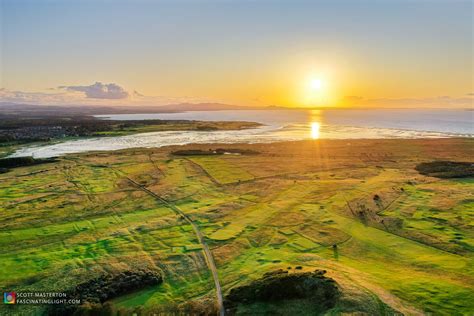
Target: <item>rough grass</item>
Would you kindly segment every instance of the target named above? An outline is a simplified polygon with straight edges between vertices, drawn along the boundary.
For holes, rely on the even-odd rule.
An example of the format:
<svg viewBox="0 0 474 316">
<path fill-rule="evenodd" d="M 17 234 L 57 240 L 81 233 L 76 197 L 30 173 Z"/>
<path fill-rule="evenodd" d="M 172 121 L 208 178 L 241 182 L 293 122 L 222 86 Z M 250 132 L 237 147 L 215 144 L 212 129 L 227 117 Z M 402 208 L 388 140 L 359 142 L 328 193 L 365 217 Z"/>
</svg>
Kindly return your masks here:
<svg viewBox="0 0 474 316">
<path fill-rule="evenodd" d="M 213 178 L 218 182 L 222 184 L 227 184 L 239 182 L 253 179 L 255 177 L 247 171 L 232 164 L 232 159 L 226 159 L 214 157 L 195 157 L 191 160 L 199 165 Z"/>
<path fill-rule="evenodd" d="M 103 271 L 116 272 L 140 266 L 160 270 L 164 283 L 111 299 L 109 303 L 125 314 L 187 309 L 179 304 L 189 302 L 194 312 L 216 298 L 214 285 L 200 246 L 191 227 L 160 201 L 140 190 L 125 179 L 126 175 L 181 208 L 199 226 L 213 253 L 224 293 L 259 278 L 266 272 L 278 269 L 304 272 L 323 267 L 342 287 L 342 298 L 327 314 L 353 313 L 390 314 L 396 309 L 410 315 L 419 312 L 447 315 L 471 314 L 474 306 L 469 299 L 474 287 L 473 249 L 474 205 L 474 182 L 470 179 L 438 179 L 421 175 L 413 168 L 422 161 L 457 159 L 467 161 L 472 157 L 473 140 L 461 139 L 442 140 L 330 141 L 284 143 L 267 145 L 239 145 L 242 149 L 259 151 L 260 155 L 188 157 L 176 157 L 168 154 L 177 148 L 139 149 L 71 156 L 49 164 L 16 168 L 0 176 L 0 237 L 1 255 L 0 287 L 18 291 L 28 289 L 59 290 L 82 283 L 86 274 L 100 275 Z M 306 303 L 279 302 L 276 310 L 289 314 L 305 309 Z M 241 308 L 242 313 L 275 311 L 275 306 L 256 301 L 253 306 Z M 356 211 L 361 204 L 367 210 L 363 219 Z M 202 145 L 191 148 L 206 151 L 217 146 Z M 391 221 L 400 221 L 400 226 L 390 225 Z M 27 314 L 38 311 L 24 309 Z"/>
<path fill-rule="evenodd" d="M 260 126 L 260 124 L 252 122 L 240 122 L 236 121 L 222 122 L 187 121 L 167 121 L 163 120 L 161 121 L 157 121 L 156 124 L 139 124 L 128 126 L 122 126 L 125 124 L 120 124 L 116 126 L 112 126 L 112 130 L 106 131 L 95 132 L 93 136 L 122 136 L 140 133 L 144 133 L 166 131 L 177 131 L 190 130 L 205 131 L 228 130 L 235 130 L 253 128 Z"/>
</svg>

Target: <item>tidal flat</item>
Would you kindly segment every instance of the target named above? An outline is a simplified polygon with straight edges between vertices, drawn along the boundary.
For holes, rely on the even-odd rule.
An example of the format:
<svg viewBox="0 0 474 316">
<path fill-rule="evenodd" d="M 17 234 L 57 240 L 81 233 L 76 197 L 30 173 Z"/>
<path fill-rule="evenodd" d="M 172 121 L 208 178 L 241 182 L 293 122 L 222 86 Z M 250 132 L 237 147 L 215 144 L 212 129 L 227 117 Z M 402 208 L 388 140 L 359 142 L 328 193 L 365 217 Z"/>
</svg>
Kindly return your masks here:
<svg viewBox="0 0 474 316">
<path fill-rule="evenodd" d="M 474 163 L 474 138 L 433 139 L 314 140 L 263 144 L 211 144 L 142 148 L 65 155 L 45 164 L 14 168 L 0 175 L 0 288 L 18 292 L 32 291 L 77 293 L 78 288 L 84 292 L 93 291 L 88 286 L 98 279 L 106 285 L 96 298 L 86 296 L 87 300 L 73 311 L 82 314 L 100 311 L 111 313 L 216 313 L 221 308 L 216 295 L 216 276 L 225 305 L 233 288 L 233 298 L 242 296 L 234 290 L 253 284 L 264 284 L 265 274 L 283 270 L 287 274 L 310 275 L 316 270 L 325 270 L 325 277 L 333 280 L 339 294 L 326 306 L 320 306 L 317 300 L 305 296 L 256 301 L 234 301 L 229 314 L 267 313 L 300 314 L 322 313 L 332 315 L 341 313 L 464 315 L 474 312 L 472 297 L 474 289 L 474 177 L 439 177 L 418 172 L 417 166 L 435 161 Z M 52 306 L 24 305 L 1 305 L 0 314 L 43 314 L 57 312 Z M 206 247 L 215 264 L 210 266 Z"/>
</svg>

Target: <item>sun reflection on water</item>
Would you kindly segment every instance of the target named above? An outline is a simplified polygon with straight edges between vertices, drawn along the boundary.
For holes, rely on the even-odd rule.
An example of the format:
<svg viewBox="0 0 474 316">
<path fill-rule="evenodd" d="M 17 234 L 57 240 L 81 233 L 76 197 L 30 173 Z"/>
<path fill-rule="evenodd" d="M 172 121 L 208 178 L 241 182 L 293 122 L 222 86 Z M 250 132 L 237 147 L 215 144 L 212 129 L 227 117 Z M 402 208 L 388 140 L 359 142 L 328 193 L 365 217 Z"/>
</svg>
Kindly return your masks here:
<svg viewBox="0 0 474 316">
<path fill-rule="evenodd" d="M 316 122 L 312 122 L 311 125 L 311 138 L 314 139 L 319 139 L 320 135 L 320 123 Z"/>
</svg>

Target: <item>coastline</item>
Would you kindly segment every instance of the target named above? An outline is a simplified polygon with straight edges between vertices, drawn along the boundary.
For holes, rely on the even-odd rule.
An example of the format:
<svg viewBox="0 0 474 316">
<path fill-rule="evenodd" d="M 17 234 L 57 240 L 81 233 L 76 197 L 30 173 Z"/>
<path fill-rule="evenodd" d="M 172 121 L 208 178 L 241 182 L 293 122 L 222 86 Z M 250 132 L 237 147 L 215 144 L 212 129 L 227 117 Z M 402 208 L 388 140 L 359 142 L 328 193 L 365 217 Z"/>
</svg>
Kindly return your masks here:
<svg viewBox="0 0 474 316">
<path fill-rule="evenodd" d="M 474 134 L 471 120 L 472 112 L 466 115 L 460 110 L 427 110 L 381 109 L 368 112 L 358 109 L 340 111 L 322 110 L 315 111 L 307 110 L 243 110 L 235 111 L 226 109 L 217 111 L 193 111 L 174 113 L 148 114 L 132 113 L 114 115 L 110 114 L 89 116 L 51 117 L 4 122 L 3 127 L 4 138 L 19 138 L 23 145 L 12 147 L 4 146 L 2 156 L 36 156 L 40 158 L 54 157 L 69 153 L 143 147 L 157 147 L 198 143 L 267 143 L 313 139 L 396 139 L 462 137 L 472 138 Z M 45 138 L 45 142 L 25 144 L 29 141 Z M 52 138 L 52 142 L 46 141 Z"/>
</svg>

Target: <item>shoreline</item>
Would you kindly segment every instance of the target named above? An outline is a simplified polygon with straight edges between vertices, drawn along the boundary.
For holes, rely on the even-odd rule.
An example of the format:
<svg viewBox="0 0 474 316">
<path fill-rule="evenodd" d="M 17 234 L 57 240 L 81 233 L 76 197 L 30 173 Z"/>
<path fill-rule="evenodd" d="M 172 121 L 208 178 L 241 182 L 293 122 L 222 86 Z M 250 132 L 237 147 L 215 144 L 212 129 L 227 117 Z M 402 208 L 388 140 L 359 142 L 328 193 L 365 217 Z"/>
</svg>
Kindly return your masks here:
<svg viewBox="0 0 474 316">
<path fill-rule="evenodd" d="M 55 139 L 53 143 L 23 144 L 2 158 L 24 157 L 45 158 L 61 157 L 65 155 L 86 153 L 89 152 L 103 152 L 143 148 L 160 148 L 172 146 L 177 146 L 215 144 L 229 145 L 260 144 L 271 144 L 289 142 L 300 142 L 333 141 L 378 140 L 412 140 L 461 139 L 474 140 L 474 135 L 469 136 L 449 135 L 417 136 L 406 137 L 400 136 L 385 137 L 335 138 L 329 138 L 323 137 L 316 139 L 296 137 L 284 139 L 285 138 L 261 138 L 255 137 L 255 140 L 238 141 L 230 135 L 222 135 L 221 140 L 217 141 L 204 141 L 202 136 L 207 134 L 211 136 L 217 136 L 213 133 L 231 132 L 256 131 L 266 126 L 260 123 L 261 126 L 234 130 L 203 131 L 191 130 L 177 130 L 140 133 L 136 133 L 120 136 L 108 136 L 110 135 L 80 137 L 64 141 Z M 97 145 L 103 147 L 99 149 L 89 149 L 80 148 L 80 146 L 87 146 L 88 140 L 90 143 L 97 142 L 99 143 L 104 140 L 108 140 L 110 142 Z M 202 135 L 191 134 L 191 136 L 201 136 L 195 141 L 188 141 L 189 135 L 186 138 L 186 133 L 202 133 Z M 55 151 L 60 152 L 56 155 L 50 154 L 36 155 L 34 154 L 46 150 Z M 144 140 L 139 139 L 143 136 L 151 138 L 151 142 L 148 146 L 143 144 Z M 165 139 L 156 139 L 156 133 L 160 133 L 160 136 L 168 137 L 168 144 Z M 114 147 L 112 143 L 115 140 L 121 142 Z M 180 143 L 179 137 L 186 140 Z M 230 139 L 230 141 L 220 141 L 223 139 Z M 407 132 L 418 133 L 415 131 L 404 131 Z M 136 145 L 132 142 L 135 137 Z M 156 142 L 160 140 L 163 140 L 163 143 Z M 177 136 L 176 133 L 182 133 Z"/>
<path fill-rule="evenodd" d="M 202 150 L 210 150 L 218 148 L 247 148 L 252 149 L 255 147 L 265 147 L 295 145 L 300 144 L 305 146 L 309 144 L 312 146 L 318 146 L 330 144 L 336 144 L 345 143 L 350 145 L 355 144 L 371 144 L 373 145 L 393 143 L 411 143 L 415 144 L 422 143 L 429 143 L 434 146 L 438 146 L 440 142 L 448 144 L 460 141 L 468 144 L 472 147 L 473 157 L 474 155 L 474 137 L 441 137 L 439 138 L 361 138 L 353 139 L 321 139 L 313 140 L 309 139 L 303 140 L 286 140 L 270 142 L 257 142 L 251 143 L 247 142 L 235 143 L 224 142 L 204 143 L 173 144 L 156 147 L 140 147 L 122 148 L 111 150 L 93 150 L 87 151 L 66 153 L 55 156 L 20 156 L 10 155 L 4 158 L 30 157 L 37 158 L 58 158 L 80 156 L 112 154 L 110 155 L 118 154 L 122 152 L 145 151 L 168 151 L 193 149 Z"/>
<path fill-rule="evenodd" d="M 119 121 L 114 124 L 120 123 L 124 126 L 114 126 L 108 130 L 91 132 L 90 135 L 63 135 L 58 137 L 53 135 L 48 139 L 43 140 L 22 136 L 25 138 L 14 139 L 7 141 L 0 141 L 0 158 L 10 157 L 19 150 L 30 147 L 34 148 L 42 146 L 52 146 L 72 141 L 78 141 L 102 138 L 122 137 L 126 136 L 159 132 L 198 131 L 204 132 L 213 131 L 235 131 L 258 128 L 265 125 L 256 122 L 244 121 L 219 121 L 211 122 L 196 120 L 136 120 L 125 123 Z M 26 133 L 22 129 L 27 128 L 22 126 L 16 130 Z M 56 125 L 49 128 L 57 129 Z M 36 134 L 33 132 L 27 132 L 27 134 Z M 15 133 L 14 129 L 9 133 Z M 98 123 L 102 120 L 97 119 Z"/>
<path fill-rule="evenodd" d="M 323 111 L 313 113 L 309 110 L 296 109 L 292 111 L 247 110 L 243 111 L 220 110 L 216 111 L 189 111 L 176 113 L 144 114 L 137 113 L 76 116 L 54 117 L 44 116 L 37 119 L 29 118 L 25 120 L 14 119 L 0 124 L 0 138 L 3 134 L 3 143 L 0 149 L 0 157 L 32 156 L 41 158 L 54 157 L 76 152 L 116 150 L 125 148 L 154 147 L 200 143 L 269 143 L 310 139 L 402 139 L 474 137 L 470 119 L 471 113 L 463 114 L 458 110 L 446 110 L 446 112 L 417 110 L 413 113 L 402 110 L 384 109 L 393 112 L 377 111 L 369 113 L 356 108 L 345 112 Z M 460 124 L 453 124 L 453 120 L 459 120 Z"/>
</svg>

